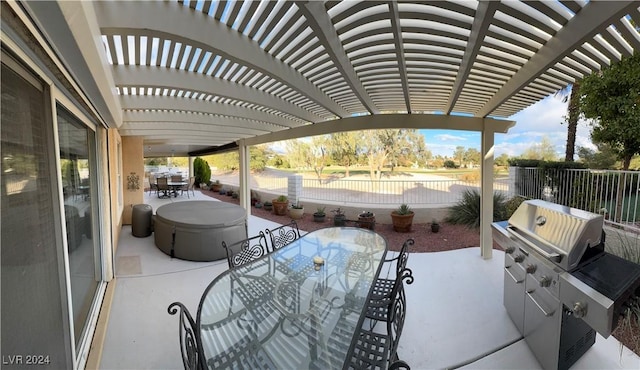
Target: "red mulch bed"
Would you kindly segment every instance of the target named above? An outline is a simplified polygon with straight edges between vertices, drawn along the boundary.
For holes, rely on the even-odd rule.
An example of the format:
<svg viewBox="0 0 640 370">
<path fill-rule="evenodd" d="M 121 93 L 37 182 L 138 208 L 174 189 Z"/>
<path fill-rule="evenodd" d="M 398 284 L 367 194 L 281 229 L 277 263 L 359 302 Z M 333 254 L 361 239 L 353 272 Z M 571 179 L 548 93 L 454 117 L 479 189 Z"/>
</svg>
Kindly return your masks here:
<svg viewBox="0 0 640 370">
<path fill-rule="evenodd" d="M 376 223 L 375 231 L 386 238 L 391 250 L 398 251 L 406 239 L 413 238 L 415 243 L 410 252 L 435 252 L 452 250 L 471 247 L 479 247 L 480 236 L 478 230 L 470 229 L 464 226 L 441 223 L 439 232 L 433 233 L 430 228 L 430 224 L 422 224 L 414 223 L 411 232 L 405 233 L 394 232 L 392 225 Z M 314 222 L 312 213 L 305 213 L 302 219 L 296 220 L 299 229 L 309 232 L 322 228 L 333 226 L 333 220 L 328 213 L 323 223 Z M 263 209 L 253 207 L 251 211 L 252 215 L 282 224 L 289 222 L 290 218 L 286 216 L 279 216 Z M 238 200 L 228 196 L 209 191 L 202 191 L 203 194 L 222 201 L 239 204 Z M 498 245 L 494 243 L 494 249 L 503 250 Z"/>
</svg>

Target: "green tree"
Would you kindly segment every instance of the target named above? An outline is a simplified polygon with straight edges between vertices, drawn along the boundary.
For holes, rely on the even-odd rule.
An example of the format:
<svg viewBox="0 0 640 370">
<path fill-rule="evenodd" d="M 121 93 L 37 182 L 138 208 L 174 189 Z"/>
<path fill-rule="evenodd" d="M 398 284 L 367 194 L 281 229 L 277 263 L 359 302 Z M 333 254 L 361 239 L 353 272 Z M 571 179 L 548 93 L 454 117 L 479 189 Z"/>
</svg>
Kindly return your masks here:
<svg viewBox="0 0 640 370">
<path fill-rule="evenodd" d="M 336 163 L 345 167 L 345 175 L 347 178 L 350 174 L 350 167 L 357 163 L 357 154 L 360 149 L 359 141 L 360 135 L 357 131 L 351 131 L 349 132 L 342 132 L 331 134 L 328 141 L 328 148 L 331 159 Z"/>
<path fill-rule="evenodd" d="M 269 148 L 265 145 L 250 146 L 250 166 L 251 170 L 256 171 L 261 171 L 265 169 L 267 164 L 268 158 L 270 154 Z"/>
<path fill-rule="evenodd" d="M 623 58 L 620 62 L 604 67 L 601 71 L 584 77 L 581 87 L 580 107 L 585 117 L 591 120 L 592 128 L 592 138 L 594 142 L 609 144 L 611 148 L 622 162 L 624 170 L 628 170 L 632 157 L 640 152 L 640 53 L 635 52 L 633 56 Z"/>
<path fill-rule="evenodd" d="M 502 153 L 501 155 L 496 158 L 495 159 L 494 163 L 498 166 L 505 167 L 509 166 L 508 159 L 509 161 L 509 157 L 506 153 Z"/>
<path fill-rule="evenodd" d="M 462 166 L 464 160 L 465 152 L 465 148 L 462 146 L 457 146 L 453 154 L 453 158 L 459 163 L 457 163 L 458 167 Z"/>
<path fill-rule="evenodd" d="M 195 181 L 196 184 L 206 183 L 208 185 L 210 184 L 211 174 L 211 170 L 208 163 L 200 157 L 196 157 L 194 160 L 194 174 L 196 178 Z"/>
<path fill-rule="evenodd" d="M 371 181 L 377 180 L 381 179 L 383 169 L 386 164 L 389 154 L 389 150 L 385 144 L 385 135 L 380 135 L 380 130 L 370 130 L 362 132 L 362 149 L 369 167 Z"/>
<path fill-rule="evenodd" d="M 583 163 L 589 168 L 594 169 L 613 169 L 617 160 L 617 155 L 608 144 L 600 143 L 596 143 L 597 150 L 592 150 L 581 146 L 578 150 L 578 156 Z"/>
<path fill-rule="evenodd" d="M 464 153 L 463 159 L 466 165 L 478 166 L 480 163 L 481 159 L 481 155 L 479 151 L 477 149 L 473 148 L 468 148 Z"/>
<path fill-rule="evenodd" d="M 557 156 L 555 148 L 548 137 L 544 136 L 540 142 L 534 144 L 528 148 L 524 151 L 521 157 L 527 159 L 533 159 L 547 161 L 553 161 L 557 160 Z"/>
</svg>

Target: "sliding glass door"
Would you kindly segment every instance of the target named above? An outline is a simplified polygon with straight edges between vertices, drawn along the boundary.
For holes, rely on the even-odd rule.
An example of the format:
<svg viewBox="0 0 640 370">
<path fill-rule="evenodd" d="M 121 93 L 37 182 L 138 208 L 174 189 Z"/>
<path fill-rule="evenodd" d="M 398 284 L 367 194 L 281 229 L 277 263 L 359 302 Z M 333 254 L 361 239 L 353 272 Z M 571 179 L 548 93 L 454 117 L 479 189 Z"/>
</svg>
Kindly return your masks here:
<svg viewBox="0 0 640 370">
<path fill-rule="evenodd" d="M 60 165 L 64 202 L 64 213 L 66 228 L 67 251 L 69 264 L 70 286 L 75 344 L 78 349 L 86 328 L 100 278 L 100 263 L 98 243 L 98 238 L 93 237 L 93 204 L 97 204 L 93 196 L 94 190 L 96 166 L 95 155 L 95 133 L 67 110 L 58 104 L 56 109 L 60 159 Z"/>
</svg>

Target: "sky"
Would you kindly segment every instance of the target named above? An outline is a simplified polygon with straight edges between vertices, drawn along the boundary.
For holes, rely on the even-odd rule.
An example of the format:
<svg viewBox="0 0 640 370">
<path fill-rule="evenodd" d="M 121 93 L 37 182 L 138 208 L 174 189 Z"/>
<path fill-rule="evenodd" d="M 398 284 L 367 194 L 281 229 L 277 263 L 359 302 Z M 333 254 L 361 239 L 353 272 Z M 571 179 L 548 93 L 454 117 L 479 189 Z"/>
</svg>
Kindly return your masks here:
<svg viewBox="0 0 640 370">
<path fill-rule="evenodd" d="M 508 118 L 517 123 L 505 134 L 496 134 L 494 153 L 496 157 L 504 153 L 511 157 L 517 156 L 540 141 L 545 135 L 550 141 L 555 147 L 558 157 L 563 158 L 567 139 L 567 126 L 564 122 L 564 117 L 567 113 L 567 103 L 563 102 L 561 97 L 551 95 Z M 419 130 L 424 136 L 427 147 L 433 155 L 451 156 L 457 146 L 480 149 L 480 132 L 449 130 Z M 589 125 L 584 121 L 580 121 L 576 136 L 576 149 L 581 146 L 596 149 L 591 142 Z"/>
<path fill-rule="evenodd" d="M 494 153 L 496 157 L 504 153 L 511 157 L 520 155 L 527 149 L 540 142 L 545 135 L 554 146 L 559 157 L 564 159 L 567 131 L 566 123 L 561 124 L 567 111 L 567 103 L 563 102 L 561 97 L 552 95 L 510 117 L 517 124 L 506 134 L 496 134 Z M 425 137 L 427 148 L 435 155 L 451 156 L 457 146 L 470 147 L 480 150 L 480 132 L 453 130 L 419 130 Z M 590 139 L 590 128 L 586 122 L 582 121 L 578 125 L 576 141 L 576 149 L 581 146 L 596 149 Z"/>
<path fill-rule="evenodd" d="M 497 157 L 504 153 L 511 157 L 515 157 L 520 155 L 529 148 L 538 143 L 546 136 L 554 146 L 559 159 L 564 159 L 567 133 L 567 126 L 564 122 L 568 103 L 562 101 L 562 97 L 553 94 L 508 118 L 517 123 L 506 134 L 496 133 L 494 140 L 494 156 Z M 466 148 L 474 148 L 480 151 L 480 133 L 472 131 L 452 130 L 430 130 L 424 129 L 419 131 L 425 138 L 427 148 L 434 156 L 439 155 L 451 157 L 457 146 L 462 146 Z M 576 154 L 579 147 L 585 147 L 596 150 L 590 139 L 590 128 L 586 121 L 581 120 L 578 125 L 576 139 Z M 285 152 L 284 142 L 273 143 L 273 150 Z"/>
</svg>

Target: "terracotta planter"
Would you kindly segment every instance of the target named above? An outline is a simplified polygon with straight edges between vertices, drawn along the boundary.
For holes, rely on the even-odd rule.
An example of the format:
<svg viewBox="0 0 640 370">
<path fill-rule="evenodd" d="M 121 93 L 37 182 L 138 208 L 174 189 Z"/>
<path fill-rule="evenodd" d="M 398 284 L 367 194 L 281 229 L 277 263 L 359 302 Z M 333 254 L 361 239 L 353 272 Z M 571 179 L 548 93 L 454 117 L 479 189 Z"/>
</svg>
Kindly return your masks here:
<svg viewBox="0 0 640 370">
<path fill-rule="evenodd" d="M 289 209 L 289 214 L 292 219 L 297 220 L 302 218 L 304 213 L 304 208 L 293 208 Z"/>
<path fill-rule="evenodd" d="M 289 204 L 288 200 L 284 202 L 280 202 L 274 199 L 275 200 L 272 200 L 274 214 L 283 216 L 287 215 L 287 211 L 288 205 Z"/>
<path fill-rule="evenodd" d="M 211 191 L 215 192 L 219 192 L 222 187 L 222 184 L 218 184 L 214 183 L 210 186 Z"/>
<path fill-rule="evenodd" d="M 399 232 L 410 232 L 411 230 L 414 214 L 413 212 L 408 214 L 404 215 L 397 214 L 395 211 L 391 213 L 392 222 L 394 231 Z"/>
</svg>

